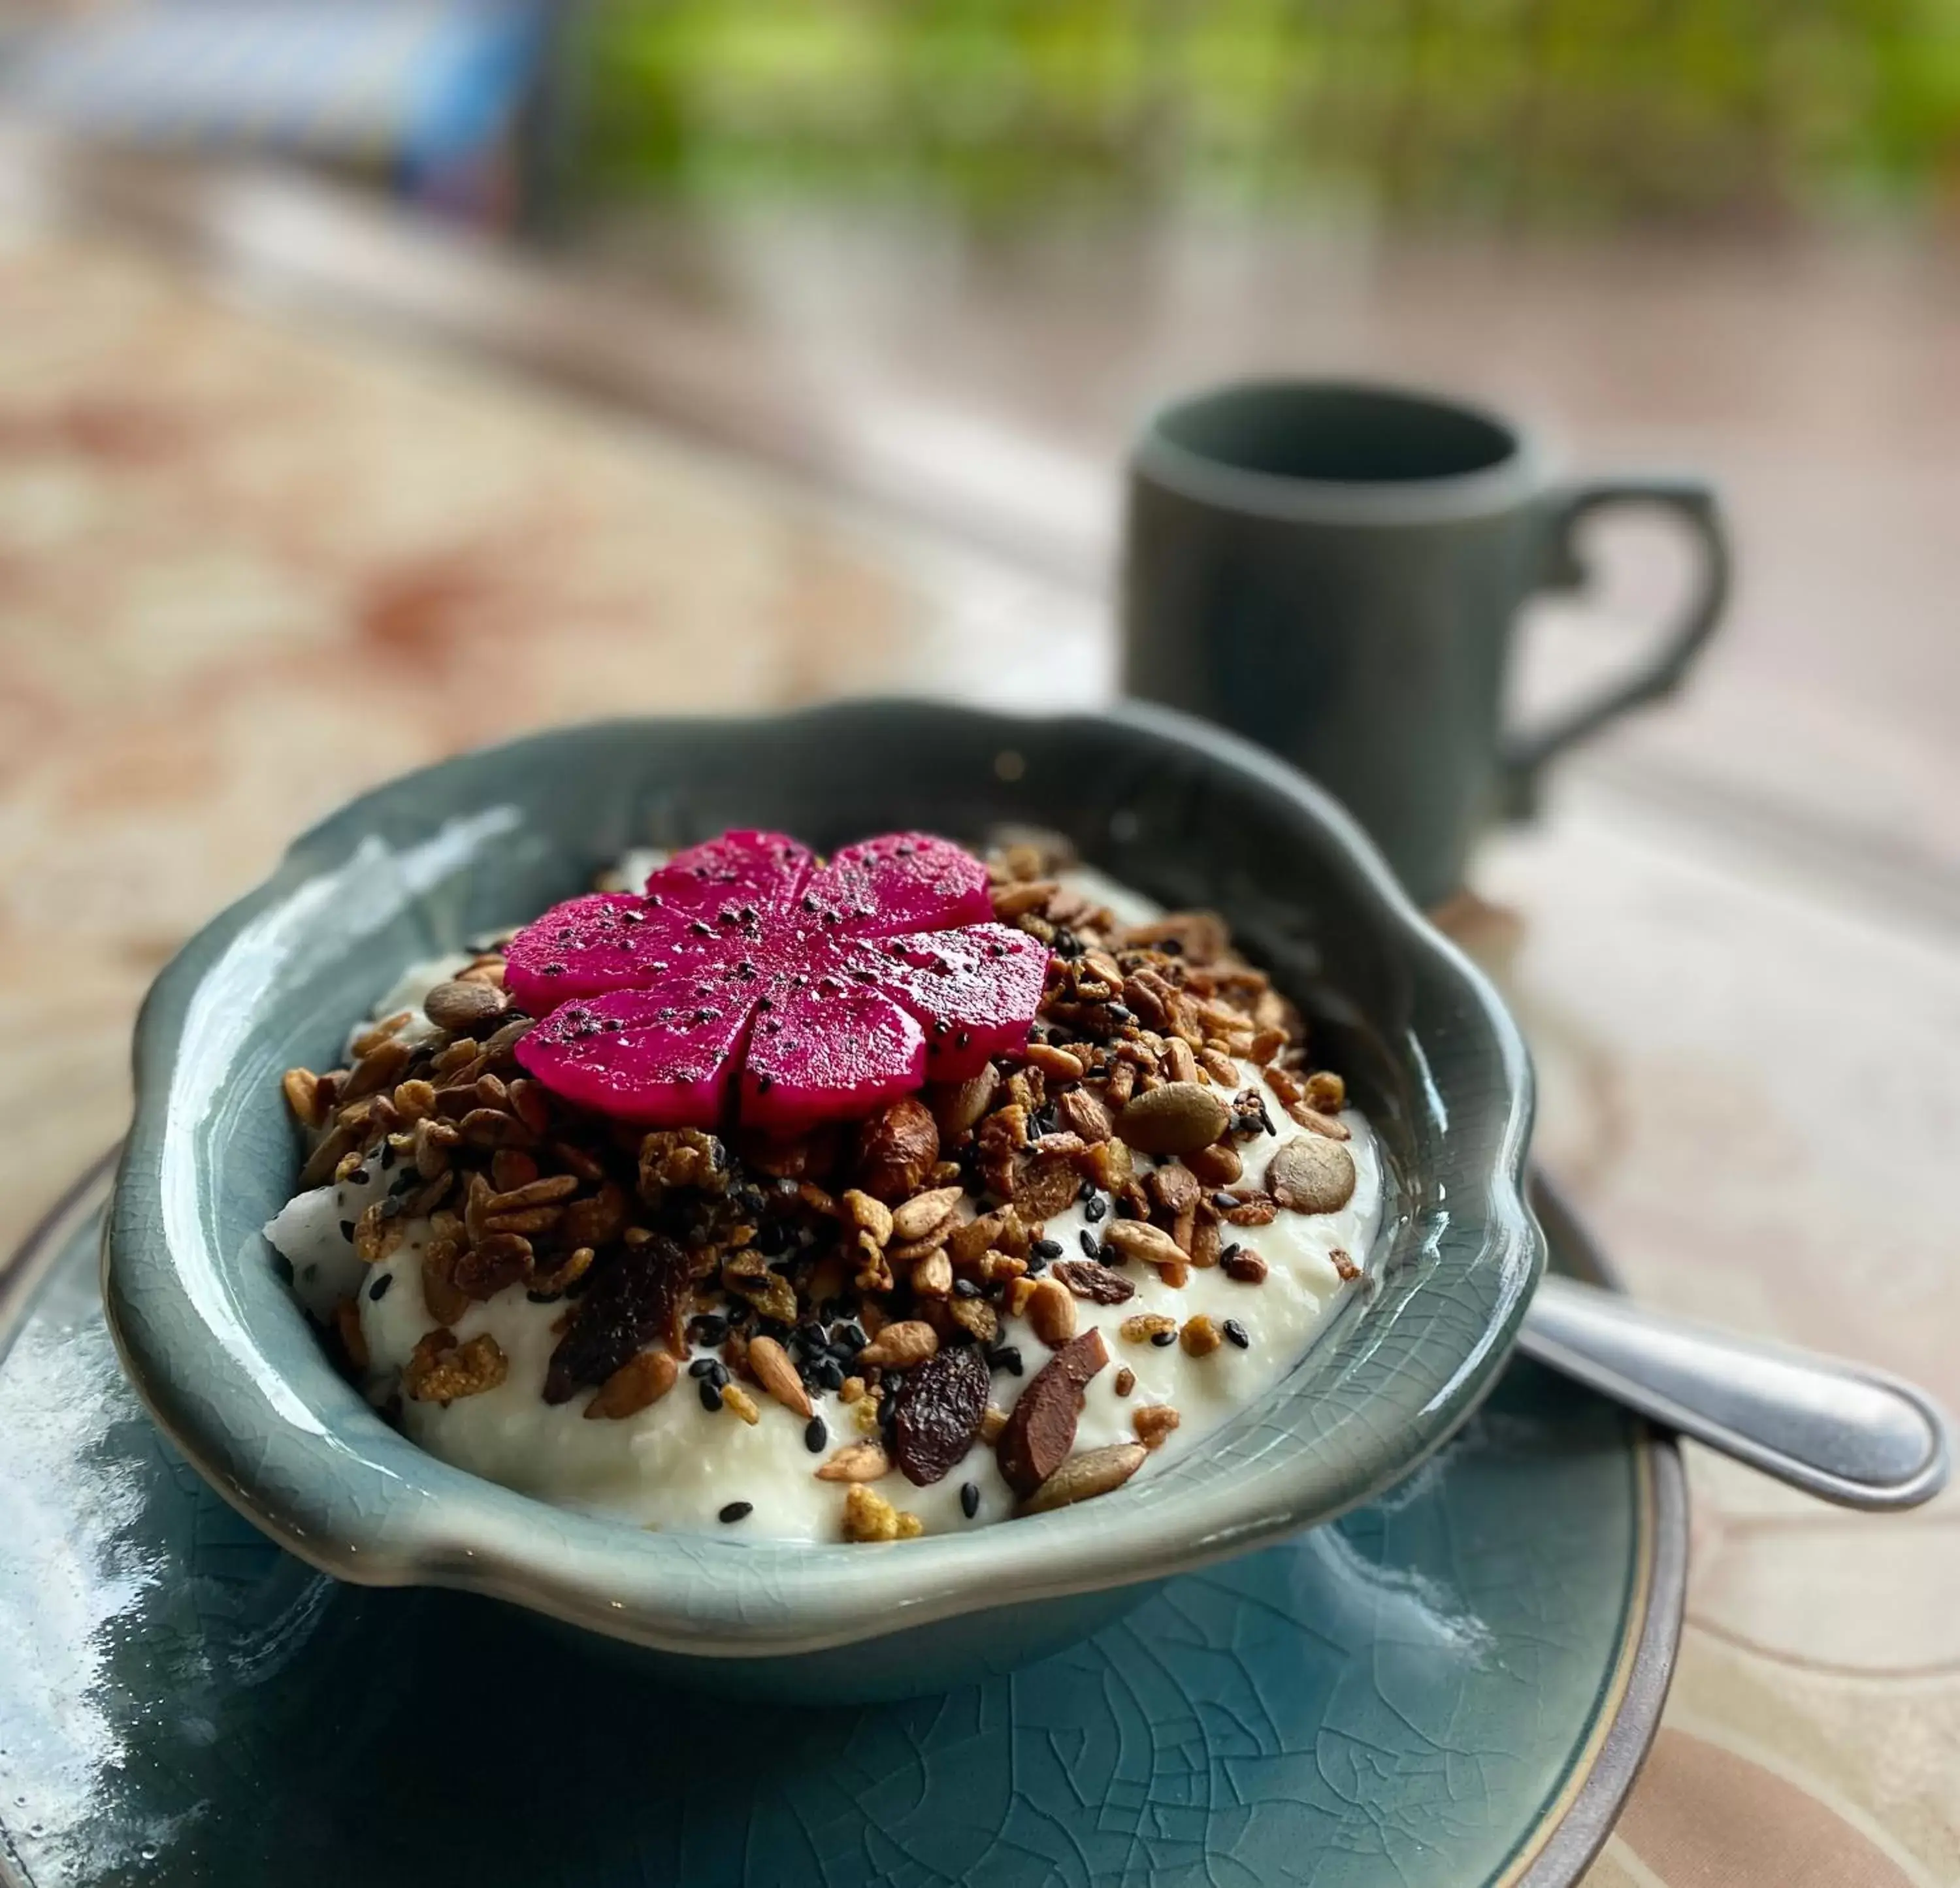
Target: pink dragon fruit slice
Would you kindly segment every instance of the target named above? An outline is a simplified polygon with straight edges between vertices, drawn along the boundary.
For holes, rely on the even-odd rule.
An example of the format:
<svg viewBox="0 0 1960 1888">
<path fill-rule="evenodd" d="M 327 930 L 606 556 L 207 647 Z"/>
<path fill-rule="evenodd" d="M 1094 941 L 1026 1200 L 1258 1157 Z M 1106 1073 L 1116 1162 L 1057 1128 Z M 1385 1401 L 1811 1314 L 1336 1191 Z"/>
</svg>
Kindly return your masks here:
<svg viewBox="0 0 1960 1888">
<path fill-rule="evenodd" d="M 648 1127 L 713 1124 L 723 1118 L 759 993 L 711 972 L 674 974 L 640 990 L 622 990 L 564 1004 L 518 1040 L 514 1052 L 518 1062 L 554 1093 L 574 1104 Z"/>
<path fill-rule="evenodd" d="M 838 977 L 822 976 L 772 1000 L 757 1012 L 739 1084 L 740 1116 L 744 1125 L 780 1133 L 798 1131 L 821 1121 L 864 1115 L 886 1100 L 918 1089 L 925 1077 L 926 1039 L 919 1024 L 907 1011 L 876 990 L 850 985 Z"/>
<path fill-rule="evenodd" d="M 600 893 L 578 896 L 555 906 L 517 933 L 506 952 L 506 986 L 517 1005 L 531 1015 L 542 1017 L 568 1001 L 644 984 L 702 957 L 697 939 L 673 936 L 671 928 L 635 894 Z"/>
<path fill-rule="evenodd" d="M 894 834 L 847 848 L 819 872 L 807 850 L 780 834 L 738 831 L 683 852 L 649 878 L 646 895 L 597 894 L 557 906 L 512 940 L 506 978 L 514 1000 L 542 1021 L 518 1045 L 518 1060 L 547 1087 L 571 1101 L 641 1124 L 718 1126 L 733 1111 L 747 1124 L 784 1132 L 861 1114 L 933 1076 L 964 1079 L 993 1055 L 1021 1050 L 1042 990 L 1048 952 L 1025 933 L 992 923 L 986 869 L 977 859 L 927 834 Z"/>
<path fill-rule="evenodd" d="M 828 927 L 858 935 L 884 935 L 987 923 L 993 916 L 986 867 L 979 860 L 955 845 L 927 833 L 892 833 L 844 847 L 812 878 L 801 903 Z"/>
<path fill-rule="evenodd" d="M 680 851 L 650 875 L 645 888 L 650 907 L 670 914 L 682 928 L 705 923 L 710 931 L 726 933 L 743 930 L 757 936 L 768 927 L 771 915 L 789 907 L 811 876 L 815 859 L 808 849 L 785 834 L 742 829 Z"/>
<path fill-rule="evenodd" d="M 1049 955 L 1046 947 L 1019 930 L 991 923 L 950 931 L 926 931 L 892 938 L 855 941 L 839 953 L 854 982 L 873 984 L 918 1019 L 926 1030 L 928 1078 L 935 1081 L 963 1080 L 975 1074 L 994 1056 L 1017 1054 L 1023 1050 L 1042 992 Z"/>
</svg>

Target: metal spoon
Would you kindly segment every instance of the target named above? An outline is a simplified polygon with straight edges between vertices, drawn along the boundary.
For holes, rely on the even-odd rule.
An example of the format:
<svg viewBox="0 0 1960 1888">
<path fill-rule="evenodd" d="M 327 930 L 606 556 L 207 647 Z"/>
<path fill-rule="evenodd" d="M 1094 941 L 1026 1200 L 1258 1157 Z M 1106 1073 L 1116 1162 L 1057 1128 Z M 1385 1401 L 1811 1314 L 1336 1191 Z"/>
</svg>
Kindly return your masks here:
<svg viewBox="0 0 1960 1888">
<path fill-rule="evenodd" d="M 1618 1293 L 1550 1274 L 1539 1283 L 1518 1340 L 1525 1353 L 1651 1419 L 1804 1491 L 1844 1505 L 1870 1509 L 1905 1508 L 1927 1501 L 1945 1486 L 1949 1470 L 1950 1422 L 1936 1403 L 1918 1388 L 1882 1372 L 1721 1330 L 1634 1305 Z M 1598 1246 L 1558 1190 L 1541 1174 L 1533 1176 L 1533 1204 L 1557 1243 L 1597 1257 Z"/>
</svg>

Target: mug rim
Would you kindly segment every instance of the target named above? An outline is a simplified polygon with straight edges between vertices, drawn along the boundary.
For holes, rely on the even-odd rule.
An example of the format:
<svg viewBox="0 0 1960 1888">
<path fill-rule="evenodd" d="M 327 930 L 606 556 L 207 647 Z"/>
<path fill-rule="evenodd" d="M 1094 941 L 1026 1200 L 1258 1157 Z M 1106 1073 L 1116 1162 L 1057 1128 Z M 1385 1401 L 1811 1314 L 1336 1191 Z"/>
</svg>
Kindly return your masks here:
<svg viewBox="0 0 1960 1888">
<path fill-rule="evenodd" d="M 1418 524 L 1486 516 L 1514 508 L 1537 495 L 1548 483 L 1545 454 L 1531 430 L 1485 405 L 1423 386 L 1360 377 L 1254 374 L 1219 383 L 1162 402 L 1151 411 L 1133 447 L 1130 462 L 1132 483 L 1149 483 L 1214 508 L 1293 522 L 1387 526 Z M 1490 428 L 1510 440 L 1510 450 L 1492 464 L 1465 472 L 1372 482 L 1281 473 L 1235 464 L 1185 444 L 1169 431 L 1172 421 L 1229 399 L 1274 393 L 1359 396 L 1403 406 L 1427 406 Z"/>
</svg>

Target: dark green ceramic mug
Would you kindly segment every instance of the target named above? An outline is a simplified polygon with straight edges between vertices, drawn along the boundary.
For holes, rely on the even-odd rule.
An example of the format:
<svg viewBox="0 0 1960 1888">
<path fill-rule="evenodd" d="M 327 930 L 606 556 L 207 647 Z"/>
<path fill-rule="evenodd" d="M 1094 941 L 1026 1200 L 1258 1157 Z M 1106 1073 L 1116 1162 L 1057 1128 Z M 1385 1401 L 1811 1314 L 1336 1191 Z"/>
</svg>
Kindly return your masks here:
<svg viewBox="0 0 1960 1888">
<path fill-rule="evenodd" d="M 1561 483 L 1527 434 L 1493 415 L 1452 402 L 1383 386 L 1334 382 L 1267 381 L 1235 385 L 1172 403 L 1152 419 L 1132 456 L 1123 597 L 1128 691 L 1207 716 L 1277 750 L 1332 790 L 1367 828 L 1418 901 L 1433 904 L 1457 888 L 1472 841 L 1492 817 L 1527 812 L 1545 764 L 1624 710 L 1674 689 L 1717 624 L 1727 589 L 1728 551 L 1714 492 L 1696 479 L 1644 476 Z M 1535 592 L 1582 586 L 1573 533 L 1588 515 L 1618 504 L 1662 507 L 1678 515 L 1700 545 L 1701 568 L 1691 602 L 1656 652 L 1635 670 L 1542 727 L 1520 732 L 1504 726 L 1502 695 L 1519 607 Z"/>
</svg>

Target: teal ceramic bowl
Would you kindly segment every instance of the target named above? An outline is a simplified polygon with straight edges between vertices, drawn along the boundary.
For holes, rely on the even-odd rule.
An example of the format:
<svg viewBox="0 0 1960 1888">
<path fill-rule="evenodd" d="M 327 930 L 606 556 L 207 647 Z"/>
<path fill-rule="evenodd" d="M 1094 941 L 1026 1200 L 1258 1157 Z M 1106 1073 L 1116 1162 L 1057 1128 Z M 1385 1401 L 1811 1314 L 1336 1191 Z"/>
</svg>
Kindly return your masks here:
<svg viewBox="0 0 1960 1888">
<path fill-rule="evenodd" d="M 1294 771 L 1232 737 L 1160 710 L 1027 718 L 893 701 L 839 705 L 781 717 L 620 722 L 558 730 L 440 764 L 364 795 L 298 841 L 272 878 L 195 937 L 157 981 L 136 1033 L 136 1105 L 105 1242 L 104 1300 L 125 1365 L 155 1419 L 215 1489 L 293 1554 L 350 1581 L 465 1588 L 638 1650 L 670 1677 L 785 1696 L 889 1696 L 938 1688 L 1022 1663 L 1102 1624 L 1162 1580 L 1332 1517 L 1405 1476 L 1464 1419 L 1494 1381 L 1543 1260 L 1543 1242 L 1519 1194 L 1531 1114 L 1529 1064 L 1518 1034 L 1486 982 L 1411 906 L 1349 818 Z M 323 1064 L 402 965 L 571 894 L 632 844 L 676 844 L 737 825 L 785 828 L 821 847 L 903 824 L 973 837 L 1004 821 L 1060 829 L 1099 868 L 1169 904 L 1214 905 L 1309 1016 L 1382 1139 L 1390 1181 L 1371 1292 L 1347 1298 L 1309 1352 L 1273 1392 L 1197 1449 L 1094 1503 L 979 1530 L 867 1549 L 662 1534 L 548 1505 L 444 1464 L 388 1427 L 336 1373 L 288 1292 L 260 1228 L 289 1191 L 298 1149 L 279 1093 L 285 1066 Z"/>
</svg>

